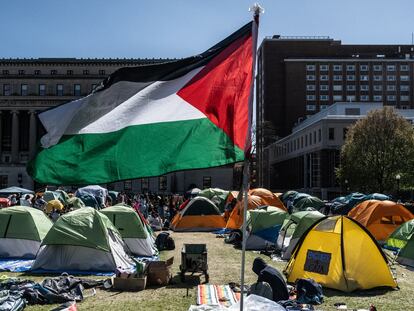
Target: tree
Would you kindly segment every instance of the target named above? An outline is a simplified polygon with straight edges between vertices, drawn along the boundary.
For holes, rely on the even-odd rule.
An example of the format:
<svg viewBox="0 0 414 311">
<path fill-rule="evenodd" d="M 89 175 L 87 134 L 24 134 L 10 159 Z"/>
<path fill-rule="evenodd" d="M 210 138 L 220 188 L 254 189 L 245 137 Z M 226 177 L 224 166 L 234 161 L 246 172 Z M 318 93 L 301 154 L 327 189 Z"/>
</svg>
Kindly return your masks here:
<svg viewBox="0 0 414 311">
<path fill-rule="evenodd" d="M 341 150 L 341 164 L 336 173 L 342 185 L 346 184 L 350 189 L 365 192 L 373 192 L 390 193 L 395 192 L 400 185 L 404 187 L 412 187 L 414 179 L 414 129 L 410 122 L 406 120 L 395 112 L 393 108 L 389 107 L 385 107 L 382 109 L 372 111 L 368 113 L 366 117 L 358 121 L 353 125 L 348 130 L 345 142 Z M 401 175 L 401 180 L 396 180 L 397 175 Z"/>
</svg>

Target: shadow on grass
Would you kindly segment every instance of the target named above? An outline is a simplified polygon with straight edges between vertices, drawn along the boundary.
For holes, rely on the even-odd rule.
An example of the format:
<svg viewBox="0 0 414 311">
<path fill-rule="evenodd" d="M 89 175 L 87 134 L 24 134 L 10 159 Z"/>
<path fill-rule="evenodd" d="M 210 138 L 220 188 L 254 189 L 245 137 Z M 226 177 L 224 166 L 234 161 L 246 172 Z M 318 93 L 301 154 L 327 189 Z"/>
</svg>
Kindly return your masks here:
<svg viewBox="0 0 414 311">
<path fill-rule="evenodd" d="M 186 288 L 191 289 L 201 284 L 203 284 L 202 281 L 205 278 L 201 276 L 203 275 L 197 274 L 192 275 L 190 274 L 186 274 L 185 278 L 185 282 L 182 282 L 181 279 L 180 274 L 178 274 L 173 277 L 171 283 L 166 287 L 169 288 Z"/>
<path fill-rule="evenodd" d="M 389 292 L 397 290 L 388 287 L 386 288 L 378 288 L 367 290 L 363 290 L 351 292 L 344 292 L 337 290 L 325 288 L 324 287 L 323 292 L 324 296 L 329 297 L 342 297 L 340 296 L 349 297 L 368 297 L 384 295 L 388 293 Z"/>
</svg>

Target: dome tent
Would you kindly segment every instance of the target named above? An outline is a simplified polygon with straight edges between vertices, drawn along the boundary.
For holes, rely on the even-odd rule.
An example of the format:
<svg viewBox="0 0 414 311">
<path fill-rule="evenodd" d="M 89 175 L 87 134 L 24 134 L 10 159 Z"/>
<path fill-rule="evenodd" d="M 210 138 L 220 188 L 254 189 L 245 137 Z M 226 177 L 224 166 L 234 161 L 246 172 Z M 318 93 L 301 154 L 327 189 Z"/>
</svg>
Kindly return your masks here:
<svg viewBox="0 0 414 311">
<path fill-rule="evenodd" d="M 226 201 L 230 192 L 228 191 L 217 188 L 208 188 L 199 192 L 198 195 L 209 199 L 216 204 L 217 207 L 219 208 L 220 212 L 224 212 Z"/>
<path fill-rule="evenodd" d="M 411 220 L 406 222 L 399 227 L 391 234 L 386 243 L 386 248 L 391 248 L 398 251 L 398 255 L 397 260 L 400 264 L 407 265 L 414 268 L 414 219 Z"/>
<path fill-rule="evenodd" d="M 283 224 L 278 236 L 277 243 L 276 247 L 281 251 L 282 255 L 282 259 L 288 260 L 302 235 L 317 221 L 325 216 L 321 213 L 317 211 L 302 211 L 291 214 L 287 217 Z"/>
<path fill-rule="evenodd" d="M 407 221 L 414 218 L 414 215 L 402 205 L 388 200 L 383 201 L 375 200 L 367 200 L 355 206 L 349 213 L 348 216 L 354 219 L 366 227 L 378 241 L 385 241 L 389 236 L 393 232 L 402 224 Z"/>
<path fill-rule="evenodd" d="M 322 218 L 317 222 L 301 237 L 285 269 L 288 282 L 294 282 L 301 278 L 312 278 L 322 286 L 347 292 L 359 289 L 369 289 L 377 287 L 398 287 L 390 270 L 386 256 L 370 233 L 361 224 L 346 216 L 333 216 Z"/>
<path fill-rule="evenodd" d="M 237 201 L 236 205 L 235 206 L 231 212 L 229 217 L 227 221 L 226 228 L 229 229 L 240 229 L 243 224 L 244 197 L 243 199 L 242 197 L 241 201 Z M 247 197 L 248 201 L 248 210 L 254 209 L 260 206 L 262 206 L 267 205 L 262 201 L 264 200 L 260 197 L 253 195 L 249 195 L 249 193 Z"/>
<path fill-rule="evenodd" d="M 103 214 L 90 207 L 85 207 L 68 213 L 63 215 L 57 220 L 44 239 L 36 259 L 32 266 L 32 270 L 39 269 L 57 271 L 73 270 L 84 271 L 113 271 L 118 267 L 127 269 L 134 265 L 132 259 L 125 253 L 124 246 L 125 246 L 120 234 L 108 218 Z"/>
<path fill-rule="evenodd" d="M 226 226 L 224 219 L 216 205 L 210 200 L 204 197 L 195 197 L 180 211 L 176 214 L 171 222 L 170 228 L 175 231 L 212 231 L 223 228 Z"/>
<path fill-rule="evenodd" d="M 5 208 L 0 210 L 0 237 L 0 258 L 35 258 L 42 241 L 52 226 L 53 224 L 47 216 L 41 211 L 35 208 L 19 206 Z"/>
<path fill-rule="evenodd" d="M 112 223 L 119 231 L 125 243 L 131 252 L 133 254 L 139 256 L 155 256 L 158 252 L 151 235 L 147 230 L 147 228 L 135 210 L 130 207 L 122 205 L 116 205 L 111 207 L 103 208 L 100 212 L 107 216 Z"/>
<path fill-rule="evenodd" d="M 279 232 L 284 220 L 288 214 L 287 212 L 277 207 L 269 206 L 264 206 L 257 209 L 247 211 L 247 216 L 248 234 L 246 238 L 246 250 L 258 250 L 265 249 L 270 246 L 274 246 L 276 242 Z"/>
<path fill-rule="evenodd" d="M 280 198 L 270 191 L 266 189 L 262 188 L 254 188 L 256 189 L 251 189 L 249 192 L 250 195 L 254 195 L 260 197 L 265 205 L 268 205 L 280 208 L 281 209 L 287 211 L 286 207 L 280 199 Z"/>
</svg>

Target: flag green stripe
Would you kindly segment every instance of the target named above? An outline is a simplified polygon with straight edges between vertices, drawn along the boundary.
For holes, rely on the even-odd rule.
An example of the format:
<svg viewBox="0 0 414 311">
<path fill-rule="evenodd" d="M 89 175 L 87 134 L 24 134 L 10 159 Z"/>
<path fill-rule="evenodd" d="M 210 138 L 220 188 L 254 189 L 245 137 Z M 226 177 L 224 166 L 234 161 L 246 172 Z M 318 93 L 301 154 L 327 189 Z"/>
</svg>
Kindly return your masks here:
<svg viewBox="0 0 414 311">
<path fill-rule="evenodd" d="M 84 134 L 64 136 L 57 145 L 41 151 L 28 167 L 29 174 L 39 183 L 50 184 L 98 184 L 127 179 L 156 176 L 175 171 L 210 167 L 223 165 L 244 160 L 243 151 L 237 147 L 223 131 L 206 118 L 200 119 L 140 125 L 127 127 L 118 131 L 102 134 Z"/>
</svg>

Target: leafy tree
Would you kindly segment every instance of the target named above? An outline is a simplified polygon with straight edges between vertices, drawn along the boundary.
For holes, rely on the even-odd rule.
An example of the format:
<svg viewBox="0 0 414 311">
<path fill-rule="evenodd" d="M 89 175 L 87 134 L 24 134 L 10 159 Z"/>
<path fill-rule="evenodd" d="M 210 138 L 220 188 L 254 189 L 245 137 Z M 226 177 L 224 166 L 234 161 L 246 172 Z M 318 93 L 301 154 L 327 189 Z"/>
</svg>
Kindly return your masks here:
<svg viewBox="0 0 414 311">
<path fill-rule="evenodd" d="M 342 185 L 346 184 L 352 190 L 373 193 L 371 192 L 391 193 L 396 191 L 398 185 L 396 178 L 398 173 L 402 178 L 398 182 L 400 187 L 412 187 L 414 184 L 414 131 L 413 126 L 390 107 L 384 107 L 383 109 L 371 111 L 365 118 L 361 119 L 349 128 L 344 145 L 341 150 L 341 164 L 336 173 Z"/>
</svg>

